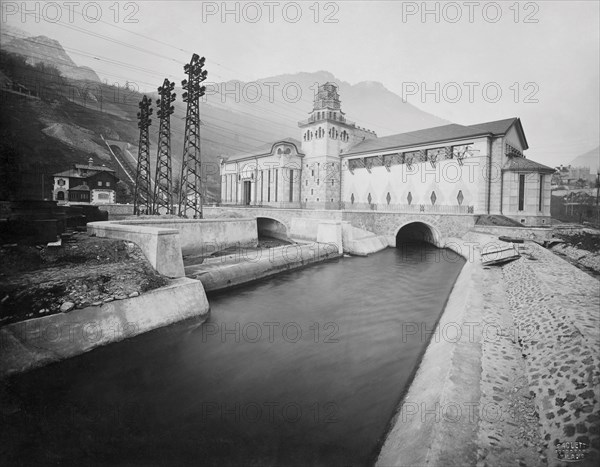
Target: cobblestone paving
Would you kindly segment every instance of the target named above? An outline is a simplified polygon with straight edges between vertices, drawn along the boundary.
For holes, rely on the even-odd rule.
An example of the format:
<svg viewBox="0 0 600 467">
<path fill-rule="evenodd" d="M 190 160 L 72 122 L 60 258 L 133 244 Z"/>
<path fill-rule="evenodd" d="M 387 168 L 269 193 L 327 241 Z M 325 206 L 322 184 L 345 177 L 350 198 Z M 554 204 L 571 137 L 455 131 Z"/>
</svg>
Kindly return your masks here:
<svg viewBox="0 0 600 467">
<path fill-rule="evenodd" d="M 549 465 L 567 465 L 563 460 L 577 456 L 585 455 L 576 465 L 597 465 L 600 451 L 600 397 L 599 393 L 600 373 L 600 282 L 538 245 L 528 242 L 522 252 L 522 258 L 503 267 L 504 281 L 509 304 L 518 333 L 518 339 L 525 362 L 529 386 L 540 420 L 540 431 L 543 438 L 548 444 L 547 456 Z"/>
<path fill-rule="evenodd" d="M 482 362 L 479 435 L 478 466 L 519 465 L 546 465 L 545 447 L 538 430 L 538 416 L 529 388 L 524 361 L 521 355 L 517 330 L 514 326 L 503 285 L 502 269 L 494 267 L 484 269 L 483 284 L 484 307 L 481 326 L 482 334 Z"/>
</svg>

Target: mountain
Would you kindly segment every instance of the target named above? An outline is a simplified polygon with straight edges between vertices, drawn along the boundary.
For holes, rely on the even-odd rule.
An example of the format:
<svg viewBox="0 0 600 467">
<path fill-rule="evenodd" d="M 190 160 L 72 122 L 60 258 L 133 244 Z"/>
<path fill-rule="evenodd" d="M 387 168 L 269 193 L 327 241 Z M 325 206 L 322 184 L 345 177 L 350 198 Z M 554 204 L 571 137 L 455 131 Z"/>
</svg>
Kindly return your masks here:
<svg viewBox="0 0 600 467">
<path fill-rule="evenodd" d="M 327 71 L 305 72 L 268 77 L 253 82 L 231 81 L 207 85 L 207 103 L 214 107 L 227 108 L 237 113 L 254 117 L 271 122 L 276 127 L 269 129 L 280 137 L 299 137 L 298 121 L 306 119 L 312 107 L 315 92 L 318 85 L 328 82 L 336 82 L 342 104 L 341 108 L 349 120 L 355 121 L 357 125 L 375 131 L 378 136 L 382 136 L 444 125 L 450 122 L 425 112 L 408 103 L 378 82 L 361 82 L 353 85 L 339 79 Z"/>
<path fill-rule="evenodd" d="M 597 173 L 600 167 L 600 146 L 585 153 L 578 156 L 572 160 L 569 164 L 573 167 L 589 167 L 593 173 Z"/>
<path fill-rule="evenodd" d="M 64 170 L 74 163 L 86 163 L 89 157 L 116 170 L 118 178 L 132 185 L 127 173 L 135 173 L 139 132 L 137 125 L 138 104 L 143 96 L 132 87 L 125 88 L 100 82 L 94 71 L 76 66 L 59 42 L 43 36 L 13 39 L 1 49 L 0 72 L 3 104 L 0 109 L 0 152 L 10 153 L 22 176 L 20 197 L 49 197 L 53 173 Z M 218 200 L 220 188 L 219 157 L 246 151 L 286 137 L 301 138 L 298 122 L 307 118 L 313 106 L 314 93 L 319 83 L 334 82 L 338 84 L 343 109 L 347 118 L 360 126 L 373 130 L 380 136 L 443 125 L 449 122 L 427 113 L 406 102 L 379 82 L 362 82 L 352 85 L 325 71 L 296 73 L 269 77 L 252 82 L 233 81 L 210 84 L 210 61 L 206 61 L 209 77 L 206 82 L 207 92 L 201 103 L 201 146 L 205 186 L 209 200 Z M 186 107 L 181 98 L 183 90 L 176 88 L 175 114 L 171 117 L 171 146 L 173 179 L 179 179 L 183 149 Z M 157 136 L 159 120 L 156 116 L 157 92 L 148 93 L 154 104 L 153 124 L 150 128 L 152 170 L 156 165 Z M 43 64 L 57 67 L 63 77 L 52 76 L 35 61 L 42 58 Z M 111 154 L 104 140 L 123 143 L 110 145 L 116 155 Z M 123 163 L 128 166 L 125 171 L 120 167 Z M 7 51 L 26 58 L 4 53 Z"/>
<path fill-rule="evenodd" d="M 95 71 L 88 67 L 81 67 L 77 66 L 63 48 L 61 44 L 57 41 L 44 36 L 37 36 L 33 37 L 17 37 L 2 44 L 2 49 L 7 52 L 16 54 L 27 57 L 28 63 L 33 64 L 41 63 L 45 65 L 50 65 L 56 67 L 64 77 L 79 80 L 86 80 L 99 82 L 100 80 Z M 7 34 L 8 39 L 14 35 Z"/>
</svg>

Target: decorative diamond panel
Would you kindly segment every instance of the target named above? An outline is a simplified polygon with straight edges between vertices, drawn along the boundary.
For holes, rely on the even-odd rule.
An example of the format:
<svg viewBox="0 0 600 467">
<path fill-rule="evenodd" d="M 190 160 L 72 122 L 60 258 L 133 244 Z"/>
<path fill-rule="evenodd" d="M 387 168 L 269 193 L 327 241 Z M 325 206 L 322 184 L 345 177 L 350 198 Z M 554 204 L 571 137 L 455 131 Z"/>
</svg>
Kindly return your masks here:
<svg viewBox="0 0 600 467">
<path fill-rule="evenodd" d="M 457 197 L 458 204 L 461 205 L 462 205 L 463 199 L 464 201 L 464 197 L 462 191 L 463 190 L 459 190 Z"/>
<path fill-rule="evenodd" d="M 411 192 L 409 192 L 407 198 L 408 204 L 411 205 L 413 198 Z"/>
<path fill-rule="evenodd" d="M 436 199 L 437 201 L 437 195 L 436 197 L 435 191 L 433 191 L 430 197 L 430 198 L 432 205 L 435 205 Z"/>
<path fill-rule="evenodd" d="M 387 204 L 389 205 L 391 201 L 391 196 L 389 192 L 388 191 L 386 198 Z"/>
<path fill-rule="evenodd" d="M 369 192 L 368 197 L 367 199 L 369 204 L 371 204 L 372 200 L 372 197 L 370 193 Z"/>
<path fill-rule="evenodd" d="M 353 192 L 351 195 L 351 203 L 354 204 L 355 198 Z"/>
</svg>

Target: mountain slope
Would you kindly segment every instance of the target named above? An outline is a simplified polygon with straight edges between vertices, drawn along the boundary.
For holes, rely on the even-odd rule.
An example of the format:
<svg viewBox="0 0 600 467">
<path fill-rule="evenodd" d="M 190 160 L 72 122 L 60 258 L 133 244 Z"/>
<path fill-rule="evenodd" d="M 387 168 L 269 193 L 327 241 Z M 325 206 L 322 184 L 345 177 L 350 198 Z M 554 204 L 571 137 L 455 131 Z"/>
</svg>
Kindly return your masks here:
<svg viewBox="0 0 600 467">
<path fill-rule="evenodd" d="M 21 149 L 19 165 L 36 169 L 25 169 L 22 196 L 41 197 L 50 195 L 51 174 L 63 170 L 74 163 L 85 163 L 90 156 L 116 170 L 122 180 L 127 180 L 102 138 L 129 143 L 128 152 L 137 157 L 138 131 L 136 114 L 142 94 L 132 89 L 124 89 L 96 81 L 98 76 L 81 72 L 58 42 L 41 37 L 11 40 L 3 49 L 25 56 L 30 64 L 32 53 L 45 55 L 45 65 L 57 67 L 64 78 L 49 76 L 49 82 L 42 82 L 49 73 L 11 58 L 7 53 L 0 63 L 0 76 L 10 87 L 16 83 L 33 93 L 34 98 L 11 94 L 4 85 L 1 93 L 5 103 L 0 110 L 0 122 L 9 140 Z M 218 200 L 220 179 L 218 158 L 244 151 L 287 137 L 300 138 L 299 121 L 307 118 L 313 106 L 314 93 L 318 85 L 330 81 L 338 84 L 343 110 L 348 118 L 358 125 L 375 131 L 381 136 L 447 124 L 448 122 L 408 104 L 378 82 L 364 82 L 353 85 L 338 79 L 329 72 L 320 71 L 270 77 L 249 83 L 238 81 L 208 84 L 207 94 L 201 104 L 201 145 L 205 186 L 209 200 Z M 171 119 L 171 146 L 173 179 L 179 179 L 183 149 L 186 107 L 181 99 L 182 89 L 176 89 L 175 111 Z M 155 113 L 150 131 L 152 170 L 155 165 L 159 121 Z M 155 92 L 148 94 L 154 104 L 158 96 Z M 135 159 L 128 155 L 125 159 L 135 166 Z M 210 80 L 210 62 L 206 61 Z"/>
<path fill-rule="evenodd" d="M 593 173 L 597 173 L 600 167 L 600 147 L 596 147 L 596 148 L 578 156 L 572 160 L 569 164 L 573 167 L 589 167 Z"/>
<path fill-rule="evenodd" d="M 64 77 L 79 80 L 87 80 L 99 82 L 100 80 L 95 71 L 90 68 L 77 66 L 63 48 L 61 44 L 57 41 L 44 36 L 17 38 L 2 44 L 2 49 L 10 53 L 14 53 L 22 56 L 27 57 L 28 63 L 34 64 L 41 63 L 56 67 Z"/>
</svg>

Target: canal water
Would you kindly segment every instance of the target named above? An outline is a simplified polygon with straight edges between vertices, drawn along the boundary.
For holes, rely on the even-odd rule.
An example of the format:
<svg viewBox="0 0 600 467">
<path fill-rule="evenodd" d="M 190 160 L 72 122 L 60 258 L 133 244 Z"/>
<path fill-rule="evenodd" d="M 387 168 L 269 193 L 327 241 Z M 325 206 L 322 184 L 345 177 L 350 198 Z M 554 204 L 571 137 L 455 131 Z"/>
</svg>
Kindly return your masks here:
<svg viewBox="0 0 600 467">
<path fill-rule="evenodd" d="M 38 463 L 48 465 L 370 465 L 374 460 L 399 401 L 411 378 L 464 261 L 452 252 L 422 245 L 386 250 L 368 257 L 354 257 L 317 265 L 210 297 L 211 317 L 205 324 L 179 323 L 11 379 L 3 394 L 11 401 L 12 410 L 3 410 L 1 449 L 11 465 Z"/>
</svg>

